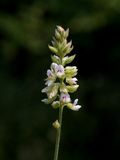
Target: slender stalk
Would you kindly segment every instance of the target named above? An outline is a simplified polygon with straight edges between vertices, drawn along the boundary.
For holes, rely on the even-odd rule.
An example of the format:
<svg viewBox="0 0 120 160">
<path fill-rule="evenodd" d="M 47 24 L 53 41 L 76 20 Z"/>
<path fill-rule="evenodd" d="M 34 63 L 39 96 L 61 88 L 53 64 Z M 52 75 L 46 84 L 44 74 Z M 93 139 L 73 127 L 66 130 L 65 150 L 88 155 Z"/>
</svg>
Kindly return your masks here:
<svg viewBox="0 0 120 160">
<path fill-rule="evenodd" d="M 62 105 L 59 109 L 59 120 L 60 126 L 57 130 L 56 139 L 55 149 L 54 156 L 54 160 L 58 160 L 59 147 L 60 143 L 61 132 L 62 122 L 63 106 Z"/>
</svg>

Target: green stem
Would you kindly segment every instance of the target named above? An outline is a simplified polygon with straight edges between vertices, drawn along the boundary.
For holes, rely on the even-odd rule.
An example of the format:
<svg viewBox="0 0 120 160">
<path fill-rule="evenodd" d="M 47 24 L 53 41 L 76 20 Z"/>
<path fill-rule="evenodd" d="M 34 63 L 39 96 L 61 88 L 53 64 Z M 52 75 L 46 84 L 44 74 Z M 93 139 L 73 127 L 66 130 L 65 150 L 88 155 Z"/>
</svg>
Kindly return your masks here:
<svg viewBox="0 0 120 160">
<path fill-rule="evenodd" d="M 62 120 L 63 107 L 62 105 L 59 109 L 59 120 L 60 126 L 57 130 L 56 140 L 55 149 L 54 156 L 54 160 L 58 160 L 59 147 L 60 143 L 61 132 Z"/>
</svg>

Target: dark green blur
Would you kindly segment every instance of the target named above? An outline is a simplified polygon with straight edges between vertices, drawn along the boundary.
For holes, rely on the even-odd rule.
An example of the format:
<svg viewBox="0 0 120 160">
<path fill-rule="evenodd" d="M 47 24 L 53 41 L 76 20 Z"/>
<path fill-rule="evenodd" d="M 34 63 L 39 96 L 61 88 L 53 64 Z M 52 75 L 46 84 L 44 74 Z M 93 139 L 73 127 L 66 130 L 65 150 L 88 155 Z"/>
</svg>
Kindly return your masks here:
<svg viewBox="0 0 120 160">
<path fill-rule="evenodd" d="M 46 77 L 46 71 L 49 67 L 51 63 L 50 56 L 51 52 L 49 51 L 48 46 L 52 38 L 56 25 L 60 25 L 65 28 L 70 27 L 70 39 L 72 39 L 74 47 L 73 53 L 77 54 L 76 58 L 72 64 L 77 66 L 79 70 L 78 77 L 80 86 L 77 92 L 73 94 L 73 98 L 79 98 L 79 103 L 83 108 L 78 112 L 74 112 L 65 108 L 63 118 L 62 136 L 60 148 L 59 160 L 107 160 L 111 158 L 113 160 L 120 158 L 120 82 L 120 77 L 119 75 L 120 69 L 119 65 L 120 61 L 120 0 L 15 0 L 0 0 L 0 160 L 53 160 L 54 147 L 55 141 L 55 131 L 51 126 L 58 116 L 58 110 L 54 110 L 51 106 L 41 103 L 41 99 L 45 98 L 45 94 L 41 94 L 41 89 L 44 88 L 44 80 Z"/>
</svg>

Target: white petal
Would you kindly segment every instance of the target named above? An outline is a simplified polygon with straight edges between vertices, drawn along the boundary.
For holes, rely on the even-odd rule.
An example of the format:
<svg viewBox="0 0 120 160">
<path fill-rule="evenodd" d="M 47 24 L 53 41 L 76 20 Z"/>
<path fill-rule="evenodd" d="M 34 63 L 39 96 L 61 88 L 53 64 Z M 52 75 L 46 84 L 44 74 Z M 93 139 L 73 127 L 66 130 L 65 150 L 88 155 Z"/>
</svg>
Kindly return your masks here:
<svg viewBox="0 0 120 160">
<path fill-rule="evenodd" d="M 77 78 L 72 78 L 73 83 L 76 84 L 76 81 L 78 81 Z"/>
<path fill-rule="evenodd" d="M 76 105 L 71 108 L 71 109 L 75 111 L 78 111 L 81 107 L 81 105 Z"/>
<path fill-rule="evenodd" d="M 71 85 L 76 84 L 77 84 L 76 80 L 77 82 L 77 78 L 66 78 L 66 82 Z"/>
<path fill-rule="evenodd" d="M 64 67 L 62 65 L 58 65 L 55 70 L 57 76 L 60 78 L 64 75 Z"/>
<path fill-rule="evenodd" d="M 78 99 L 75 99 L 73 105 L 76 105 L 78 103 Z"/>
<path fill-rule="evenodd" d="M 53 75 L 50 69 L 48 70 L 47 71 L 47 76 L 50 77 Z"/>
<path fill-rule="evenodd" d="M 55 71 L 58 65 L 56 63 L 52 63 L 51 65 L 51 69 L 54 71 Z"/>
</svg>

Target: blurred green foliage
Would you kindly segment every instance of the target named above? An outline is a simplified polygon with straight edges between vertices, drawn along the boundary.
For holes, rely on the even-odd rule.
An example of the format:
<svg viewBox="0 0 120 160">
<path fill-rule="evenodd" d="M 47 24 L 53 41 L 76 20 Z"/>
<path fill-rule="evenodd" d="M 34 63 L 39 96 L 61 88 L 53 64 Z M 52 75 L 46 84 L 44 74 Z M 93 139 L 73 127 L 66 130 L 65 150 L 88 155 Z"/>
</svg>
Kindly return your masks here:
<svg viewBox="0 0 120 160">
<path fill-rule="evenodd" d="M 61 25 L 64 27 L 70 27 L 70 37 L 73 41 L 75 47 L 73 53 L 77 53 L 76 60 L 72 63 L 77 65 L 79 69 L 79 75 L 78 75 L 80 87 L 78 92 L 74 95 L 80 99 L 80 103 L 83 107 L 78 113 L 67 110 L 64 111 L 64 118 L 62 138 L 60 154 L 60 160 L 91 160 L 108 159 L 110 158 L 115 159 L 119 156 L 120 140 L 120 110 L 119 106 L 120 88 L 119 66 L 120 56 L 120 0 L 73 0 L 33 0 L 16 0 L 18 1 L 1 0 L 0 3 L 0 160 L 52 160 L 55 140 L 55 132 L 51 125 L 57 116 L 58 112 L 50 107 L 41 103 L 42 98 L 41 91 L 43 87 L 46 71 L 51 62 L 50 58 L 50 54 L 47 46 L 50 42 L 56 25 Z"/>
</svg>

